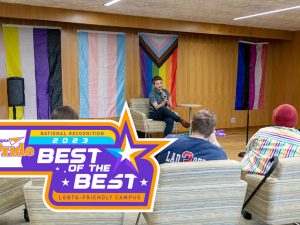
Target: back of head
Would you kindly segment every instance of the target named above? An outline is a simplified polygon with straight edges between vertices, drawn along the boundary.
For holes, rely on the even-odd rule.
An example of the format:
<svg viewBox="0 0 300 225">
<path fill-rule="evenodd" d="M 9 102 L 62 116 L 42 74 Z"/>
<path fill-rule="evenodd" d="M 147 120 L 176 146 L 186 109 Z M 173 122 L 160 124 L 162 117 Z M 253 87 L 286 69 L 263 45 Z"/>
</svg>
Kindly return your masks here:
<svg viewBox="0 0 300 225">
<path fill-rule="evenodd" d="M 200 110 L 194 115 L 192 123 L 192 130 L 194 133 L 198 133 L 202 135 L 207 138 L 208 137 L 213 133 L 216 125 L 217 120 L 215 115 L 214 113 L 207 110 Z"/>
<path fill-rule="evenodd" d="M 55 120 L 74 120 L 79 119 L 79 117 L 77 113 L 71 107 L 67 106 L 62 106 L 60 107 L 56 107 L 51 116 L 51 119 Z"/>
<path fill-rule="evenodd" d="M 297 111 L 292 105 L 286 104 L 282 104 L 273 110 L 272 120 L 274 125 L 277 126 L 282 126 L 292 128 L 296 126 L 298 121 L 298 115 Z"/>
</svg>

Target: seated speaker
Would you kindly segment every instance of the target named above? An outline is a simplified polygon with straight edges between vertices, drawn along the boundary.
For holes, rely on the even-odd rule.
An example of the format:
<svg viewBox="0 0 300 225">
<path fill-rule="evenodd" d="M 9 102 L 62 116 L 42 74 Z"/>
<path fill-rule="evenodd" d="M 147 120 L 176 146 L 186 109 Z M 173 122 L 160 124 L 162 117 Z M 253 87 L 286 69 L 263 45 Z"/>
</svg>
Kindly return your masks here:
<svg viewBox="0 0 300 225">
<path fill-rule="evenodd" d="M 24 78 L 18 77 L 12 77 L 7 79 L 7 86 L 8 102 L 8 106 L 10 107 L 21 106 L 25 106 L 25 102 L 24 83 Z"/>
</svg>

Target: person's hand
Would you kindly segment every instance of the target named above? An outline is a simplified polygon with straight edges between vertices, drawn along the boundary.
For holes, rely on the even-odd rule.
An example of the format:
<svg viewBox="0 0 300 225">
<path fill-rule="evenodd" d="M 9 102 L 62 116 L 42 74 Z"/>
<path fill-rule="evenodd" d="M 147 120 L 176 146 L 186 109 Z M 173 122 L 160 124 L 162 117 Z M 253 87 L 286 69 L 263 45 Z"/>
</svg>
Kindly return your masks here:
<svg viewBox="0 0 300 225">
<path fill-rule="evenodd" d="M 212 134 L 209 136 L 208 141 L 213 142 L 217 140 L 216 137 L 216 131 L 214 130 Z"/>
<path fill-rule="evenodd" d="M 165 101 L 167 106 L 171 105 L 170 104 L 170 100 L 166 99 Z"/>
<path fill-rule="evenodd" d="M 213 144 L 217 145 L 217 146 L 221 147 L 218 141 L 217 140 L 216 135 L 216 131 L 214 130 L 212 134 L 209 136 L 208 141 L 212 143 Z"/>
</svg>

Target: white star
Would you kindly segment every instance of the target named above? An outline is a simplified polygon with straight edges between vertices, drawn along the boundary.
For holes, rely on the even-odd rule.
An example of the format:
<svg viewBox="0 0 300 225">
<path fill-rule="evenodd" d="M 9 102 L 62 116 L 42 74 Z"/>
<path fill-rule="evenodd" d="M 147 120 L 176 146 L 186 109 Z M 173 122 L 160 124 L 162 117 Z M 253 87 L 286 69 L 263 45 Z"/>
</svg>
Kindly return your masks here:
<svg viewBox="0 0 300 225">
<path fill-rule="evenodd" d="M 122 161 L 126 159 L 130 161 L 131 161 L 130 157 L 132 157 L 130 156 L 136 152 L 143 150 L 145 149 L 143 148 L 131 148 L 130 144 L 126 135 L 126 141 L 124 150 L 121 152 L 120 153 L 122 156 L 121 162 Z"/>
<path fill-rule="evenodd" d="M 63 186 L 68 186 L 69 181 L 65 178 L 62 182 L 63 184 Z"/>
<path fill-rule="evenodd" d="M 56 167 L 56 171 L 59 171 L 59 167 Z"/>
<path fill-rule="evenodd" d="M 141 186 L 147 186 L 147 182 L 149 181 L 147 181 L 143 178 L 142 182 L 141 180 L 140 183 L 141 181 Z"/>
</svg>

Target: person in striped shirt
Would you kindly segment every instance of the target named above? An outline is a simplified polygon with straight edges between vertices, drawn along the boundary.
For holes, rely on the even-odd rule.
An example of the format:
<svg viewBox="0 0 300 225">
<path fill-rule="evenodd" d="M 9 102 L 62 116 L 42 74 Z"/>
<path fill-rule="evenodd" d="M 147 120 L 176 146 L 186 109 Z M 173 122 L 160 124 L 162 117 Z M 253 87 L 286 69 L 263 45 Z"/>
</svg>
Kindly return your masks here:
<svg viewBox="0 0 300 225">
<path fill-rule="evenodd" d="M 263 128 L 253 135 L 249 141 L 246 148 L 247 150 L 245 155 L 242 161 L 242 171 L 247 173 L 265 175 L 269 169 L 271 165 L 268 161 L 274 156 L 285 158 L 296 157 L 300 157 L 300 133 L 295 127 L 298 121 L 298 114 L 296 109 L 292 106 L 288 104 L 284 104 L 277 107 L 273 112 L 272 118 L 274 126 L 271 126 Z"/>
</svg>

